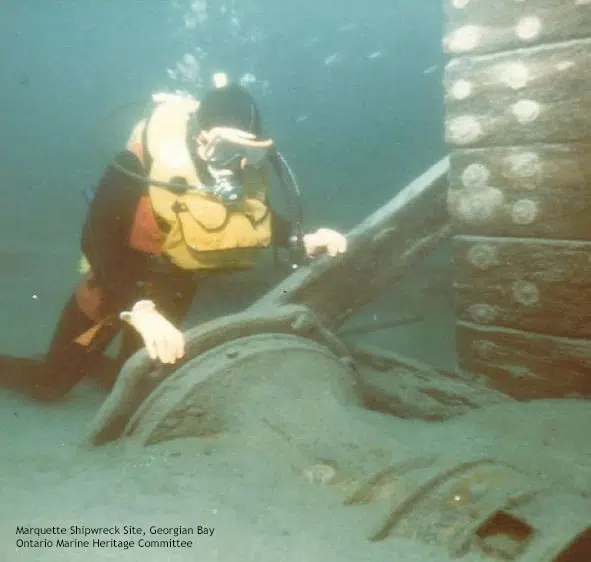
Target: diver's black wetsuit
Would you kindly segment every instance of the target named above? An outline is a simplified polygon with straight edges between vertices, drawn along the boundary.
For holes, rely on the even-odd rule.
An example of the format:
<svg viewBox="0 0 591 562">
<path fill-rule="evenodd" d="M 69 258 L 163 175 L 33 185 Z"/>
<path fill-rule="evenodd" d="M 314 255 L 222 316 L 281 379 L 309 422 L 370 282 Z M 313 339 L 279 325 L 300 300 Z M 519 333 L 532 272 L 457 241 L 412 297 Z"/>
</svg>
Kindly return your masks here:
<svg viewBox="0 0 591 562">
<path fill-rule="evenodd" d="M 74 293 L 64 308 L 44 362 L 14 358 L 0 359 L 0 386 L 20 389 L 39 399 L 54 400 L 64 396 L 83 378 L 99 371 L 102 378 L 113 380 L 126 359 L 144 344 L 136 332 L 118 319 L 119 312 L 128 309 L 139 300 L 148 298 L 154 301 L 158 310 L 175 325 L 179 326 L 189 309 L 199 279 L 195 273 L 183 270 L 157 256 L 136 250 L 130 246 L 130 234 L 140 197 L 147 194 L 147 183 L 124 172 L 128 170 L 143 177 L 146 173 L 138 158 L 132 152 L 124 151 L 116 157 L 117 166 L 111 164 L 106 170 L 95 192 L 83 228 L 81 246 L 93 272 L 94 281 L 101 291 L 100 317 L 113 316 L 113 321 L 103 325 L 88 346 L 81 345 L 74 340 L 97 323 L 82 311 Z M 278 246 L 288 246 L 291 228 L 287 220 L 273 212 L 272 219 L 272 242 Z M 111 359 L 104 354 L 105 349 L 123 327 L 123 342 L 117 359 Z"/>
</svg>

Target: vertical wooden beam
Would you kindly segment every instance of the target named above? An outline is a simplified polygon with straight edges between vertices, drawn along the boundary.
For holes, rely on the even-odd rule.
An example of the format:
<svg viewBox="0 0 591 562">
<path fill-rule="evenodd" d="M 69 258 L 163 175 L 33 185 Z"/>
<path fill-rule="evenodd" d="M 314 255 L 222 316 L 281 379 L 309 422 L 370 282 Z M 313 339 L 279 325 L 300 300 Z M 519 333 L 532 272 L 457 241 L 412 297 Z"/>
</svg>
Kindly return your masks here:
<svg viewBox="0 0 591 562">
<path fill-rule="evenodd" d="M 591 396 L 591 118 L 591 4 L 585 1 L 452 0 L 446 3 L 445 49 L 452 58 L 445 74 L 446 138 L 451 150 L 449 208 L 453 226 L 458 328 L 457 332 L 458 362 L 465 371 L 486 376 L 492 385 L 518 398 Z"/>
</svg>

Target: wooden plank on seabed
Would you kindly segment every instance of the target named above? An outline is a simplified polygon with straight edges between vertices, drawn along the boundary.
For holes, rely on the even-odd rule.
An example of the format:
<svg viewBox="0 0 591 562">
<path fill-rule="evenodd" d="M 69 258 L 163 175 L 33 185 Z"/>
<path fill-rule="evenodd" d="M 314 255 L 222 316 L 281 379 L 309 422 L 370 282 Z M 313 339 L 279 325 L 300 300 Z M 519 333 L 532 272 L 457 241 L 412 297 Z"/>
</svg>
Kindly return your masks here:
<svg viewBox="0 0 591 562">
<path fill-rule="evenodd" d="M 288 304 L 299 304 L 309 306 L 324 324 L 334 329 L 386 289 L 392 288 L 396 281 L 402 278 L 412 265 L 438 246 L 441 240 L 449 235 L 449 219 L 447 210 L 448 160 L 444 158 L 412 182 L 382 207 L 363 221 L 347 235 L 348 251 L 337 258 L 323 257 L 300 269 L 252 305 L 251 309 Z"/>
<path fill-rule="evenodd" d="M 570 397 L 591 397 L 591 341 L 587 340 L 559 338 L 495 327 L 487 328 L 460 322 L 457 326 L 457 338 L 458 360 L 461 368 L 470 373 L 477 373 L 486 378 L 491 386 L 517 399 L 565 398 Z"/>
<path fill-rule="evenodd" d="M 485 325 L 498 326 L 563 337 L 591 338 L 591 242 L 551 241 L 528 239 L 510 239 L 454 236 L 452 245 L 455 270 L 455 280 L 457 315 L 458 320 Z"/>
<path fill-rule="evenodd" d="M 591 3 L 586 0 L 444 0 L 445 12 L 444 48 L 449 55 L 482 53 L 521 48 L 534 44 L 556 42 L 590 36 L 591 22 Z"/>
<path fill-rule="evenodd" d="M 549 45 L 477 58 L 456 59 L 448 64 L 445 75 L 446 121 L 446 139 L 451 147 L 470 147 L 522 145 L 534 143 L 591 142 L 591 38 L 558 45 Z"/>
<path fill-rule="evenodd" d="M 450 156 L 450 181 L 449 210 L 452 219 L 454 234 L 515 237 L 519 238 L 534 237 L 557 239 L 591 240 L 591 144 L 575 144 L 571 145 L 545 145 L 457 150 Z"/>
</svg>

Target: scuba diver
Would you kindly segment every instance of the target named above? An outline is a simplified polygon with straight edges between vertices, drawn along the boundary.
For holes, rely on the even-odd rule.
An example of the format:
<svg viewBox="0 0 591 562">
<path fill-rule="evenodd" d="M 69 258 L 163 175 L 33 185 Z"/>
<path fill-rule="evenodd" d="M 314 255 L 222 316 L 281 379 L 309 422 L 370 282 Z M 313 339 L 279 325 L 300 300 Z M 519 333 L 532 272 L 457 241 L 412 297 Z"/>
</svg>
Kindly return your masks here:
<svg viewBox="0 0 591 562">
<path fill-rule="evenodd" d="M 152 360 L 172 364 L 184 355 L 184 337 L 179 327 L 189 308 L 200 279 L 207 275 L 250 267 L 258 253 L 269 246 L 284 247 L 305 258 L 324 253 L 335 256 L 347 250 L 345 236 L 326 227 L 304 235 L 297 206 L 290 221 L 269 207 L 269 174 L 274 171 L 290 194 L 299 191 L 292 172 L 270 138 L 263 137 L 259 112 L 250 94 L 242 86 L 220 81 L 200 101 L 181 94 L 154 96 L 155 106 L 150 114 L 135 126 L 125 149 L 110 162 L 93 194 L 82 231 L 81 244 L 86 272 L 63 309 L 46 356 L 40 360 L 0 356 L 0 386 L 19 390 L 39 400 L 56 400 L 66 395 L 83 377 L 96 375 L 112 384 L 126 359 L 143 346 Z M 120 331 L 122 335 L 118 356 L 108 357 L 107 348 Z"/>
</svg>

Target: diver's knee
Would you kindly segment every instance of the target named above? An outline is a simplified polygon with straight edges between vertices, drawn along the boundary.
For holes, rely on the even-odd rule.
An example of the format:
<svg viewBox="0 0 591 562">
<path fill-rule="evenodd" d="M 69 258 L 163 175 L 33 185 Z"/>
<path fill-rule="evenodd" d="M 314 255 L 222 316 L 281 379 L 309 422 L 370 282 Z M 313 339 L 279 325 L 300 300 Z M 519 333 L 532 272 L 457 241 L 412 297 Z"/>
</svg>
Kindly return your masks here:
<svg viewBox="0 0 591 562">
<path fill-rule="evenodd" d="M 43 380 L 36 381 L 36 383 L 27 389 L 27 394 L 37 401 L 51 403 L 60 401 L 66 398 L 66 397 L 76 384 L 79 381 L 72 381 L 56 375 L 53 373 L 47 373 Z"/>
</svg>

